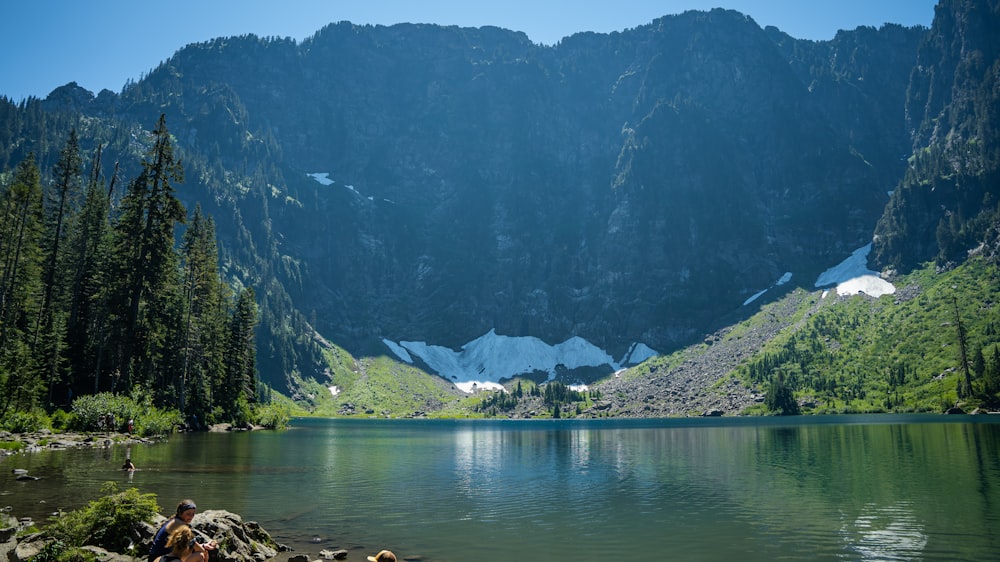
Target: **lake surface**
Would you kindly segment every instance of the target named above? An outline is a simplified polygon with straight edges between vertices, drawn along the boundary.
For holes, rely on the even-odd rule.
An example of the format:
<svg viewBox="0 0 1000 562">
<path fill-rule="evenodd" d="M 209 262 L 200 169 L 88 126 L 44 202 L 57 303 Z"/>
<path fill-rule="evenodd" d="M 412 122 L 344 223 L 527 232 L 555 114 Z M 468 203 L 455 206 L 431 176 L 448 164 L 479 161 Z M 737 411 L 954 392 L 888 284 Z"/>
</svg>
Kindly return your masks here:
<svg viewBox="0 0 1000 562">
<path fill-rule="evenodd" d="M 351 561 L 384 548 L 427 562 L 539 560 L 607 561 L 670 560 L 869 560 L 976 561 L 1000 559 L 1000 416 L 912 416 L 884 415 L 747 419 L 479 421 L 296 420 L 287 431 L 177 435 L 162 443 L 130 447 L 131 457 L 140 470 L 130 476 L 120 471 L 127 447 L 22 454 L 0 459 L 0 505 L 41 521 L 57 508 L 73 509 L 100 495 L 100 485 L 109 480 L 156 494 L 165 514 L 182 498 L 193 497 L 201 509 L 226 509 L 258 522 L 278 540 L 315 559 L 321 549 L 349 548 Z M 17 483 L 10 469 L 25 468 L 43 480 Z"/>
</svg>

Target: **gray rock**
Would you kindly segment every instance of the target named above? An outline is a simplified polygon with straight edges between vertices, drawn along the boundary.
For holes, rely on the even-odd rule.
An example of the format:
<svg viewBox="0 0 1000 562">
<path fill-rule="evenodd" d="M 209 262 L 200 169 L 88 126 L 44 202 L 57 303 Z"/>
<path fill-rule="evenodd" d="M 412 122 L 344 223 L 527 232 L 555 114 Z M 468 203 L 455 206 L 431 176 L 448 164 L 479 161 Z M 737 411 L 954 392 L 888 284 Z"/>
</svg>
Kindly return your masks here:
<svg viewBox="0 0 1000 562">
<path fill-rule="evenodd" d="M 10 562 L 27 562 L 39 554 L 51 540 L 40 537 L 38 534 L 34 534 L 19 542 L 12 552 L 8 553 Z"/>
<path fill-rule="evenodd" d="M 99 547 L 91 545 L 83 546 L 81 550 L 82 550 L 92 553 L 95 557 L 97 561 L 104 562 L 136 562 L 136 557 L 118 553 L 111 552 Z"/>
<path fill-rule="evenodd" d="M 218 549 L 213 559 L 222 562 L 249 562 L 274 558 L 277 554 L 279 546 L 256 522 L 244 522 L 239 515 L 223 510 L 208 510 L 197 514 L 192 522 L 195 529 L 226 548 Z"/>
</svg>

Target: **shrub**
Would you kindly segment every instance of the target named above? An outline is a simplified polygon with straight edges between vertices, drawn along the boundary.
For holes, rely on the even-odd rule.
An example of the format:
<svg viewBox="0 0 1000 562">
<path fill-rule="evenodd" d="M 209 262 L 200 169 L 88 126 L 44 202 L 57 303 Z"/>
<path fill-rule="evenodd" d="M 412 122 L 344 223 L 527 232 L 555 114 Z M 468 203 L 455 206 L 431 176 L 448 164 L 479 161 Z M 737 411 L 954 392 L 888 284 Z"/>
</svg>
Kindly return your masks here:
<svg viewBox="0 0 1000 562">
<path fill-rule="evenodd" d="M 0 441 L 0 450 L 5 450 L 15 452 L 21 451 L 25 447 L 24 443 L 20 441 Z"/>
<path fill-rule="evenodd" d="M 263 426 L 269 429 L 278 429 L 287 427 L 290 420 L 290 416 L 286 408 L 272 403 L 267 405 L 259 406 L 255 409 L 254 415 L 256 424 Z"/>
<path fill-rule="evenodd" d="M 81 431 L 100 431 L 110 429 L 101 422 L 106 422 L 110 416 L 114 421 L 110 430 L 125 431 L 129 420 L 134 420 L 134 433 L 144 436 L 158 435 L 172 432 L 173 428 L 183 421 L 177 410 L 162 410 L 154 407 L 148 394 L 144 396 L 137 390 L 132 397 L 103 393 L 78 397 L 73 403 L 72 428 Z"/>
<path fill-rule="evenodd" d="M 141 436 L 148 436 L 161 435 L 173 432 L 174 428 L 183 423 L 180 413 L 175 410 L 160 410 L 155 408 L 151 408 L 140 417 L 135 417 L 135 426 L 133 432 Z"/>
<path fill-rule="evenodd" d="M 64 431 L 72 427 L 74 415 L 61 409 L 59 409 L 52 413 L 50 420 L 53 430 Z"/>
<path fill-rule="evenodd" d="M 69 547 L 78 547 L 88 545 L 98 546 L 113 552 L 128 552 L 128 545 L 138 543 L 138 531 L 141 523 L 149 521 L 160 511 L 155 494 L 141 494 L 134 487 L 119 493 L 115 482 L 108 482 L 101 488 L 105 496 L 91 502 L 85 507 L 66 514 L 44 529 L 52 538 L 63 543 Z"/>
<path fill-rule="evenodd" d="M 38 431 L 49 426 L 49 421 L 45 414 L 37 411 L 29 412 L 15 412 L 9 415 L 3 420 L 2 428 L 13 433 L 26 433 Z"/>
</svg>

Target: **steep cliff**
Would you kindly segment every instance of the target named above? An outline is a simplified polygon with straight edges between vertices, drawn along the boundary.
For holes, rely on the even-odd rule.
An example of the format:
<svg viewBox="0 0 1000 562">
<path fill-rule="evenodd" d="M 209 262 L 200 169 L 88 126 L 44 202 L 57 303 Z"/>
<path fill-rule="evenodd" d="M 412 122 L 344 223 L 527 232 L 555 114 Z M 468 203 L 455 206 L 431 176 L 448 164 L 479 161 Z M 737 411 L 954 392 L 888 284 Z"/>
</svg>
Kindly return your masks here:
<svg viewBox="0 0 1000 562">
<path fill-rule="evenodd" d="M 831 42 L 798 41 L 734 11 L 715 10 L 666 17 L 617 34 L 578 33 L 553 46 L 534 45 L 522 34 L 489 27 L 474 29 L 403 24 L 390 27 L 330 24 L 303 42 L 249 36 L 222 38 L 187 46 L 121 93 L 88 98 L 73 89 L 54 92 L 46 103 L 51 111 L 79 111 L 121 137 L 114 148 L 128 151 L 127 130 L 166 113 L 188 172 L 183 197 L 215 216 L 226 272 L 260 289 L 263 318 L 260 366 L 265 380 L 286 384 L 289 370 L 316 377 L 322 369 L 310 329 L 356 353 L 388 353 L 381 340 L 426 342 L 456 348 L 492 330 L 504 336 L 534 336 L 552 345 L 579 336 L 620 358 L 635 341 L 667 352 L 751 311 L 747 298 L 791 272 L 793 285 L 811 286 L 817 274 L 865 244 L 905 166 L 914 102 L 904 105 L 923 30 L 890 25 L 841 33 Z"/>
</svg>

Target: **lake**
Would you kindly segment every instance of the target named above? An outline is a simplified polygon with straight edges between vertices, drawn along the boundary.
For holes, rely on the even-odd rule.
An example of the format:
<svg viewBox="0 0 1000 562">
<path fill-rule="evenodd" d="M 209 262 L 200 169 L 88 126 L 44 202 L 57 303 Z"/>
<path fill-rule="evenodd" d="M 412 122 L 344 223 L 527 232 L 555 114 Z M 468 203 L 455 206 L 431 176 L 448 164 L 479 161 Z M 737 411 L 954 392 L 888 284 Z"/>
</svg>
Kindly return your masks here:
<svg viewBox="0 0 1000 562">
<path fill-rule="evenodd" d="M 108 480 L 156 494 L 165 514 L 182 498 L 193 497 L 201 509 L 226 509 L 258 522 L 279 541 L 316 560 L 321 549 L 350 549 L 349 560 L 360 560 L 384 547 L 400 556 L 431 562 L 538 560 L 608 561 L 669 560 L 866 560 L 979 561 L 1000 558 L 1000 416 L 881 415 L 778 418 L 498 421 L 297 419 L 288 431 L 177 435 L 162 443 L 129 447 L 138 471 L 130 476 L 119 470 L 128 448 L 47 451 L 0 458 L 0 504 L 42 522 L 55 509 L 72 509 L 100 495 L 100 486 Z M 18 483 L 10 471 L 22 467 L 42 480 Z"/>
</svg>

